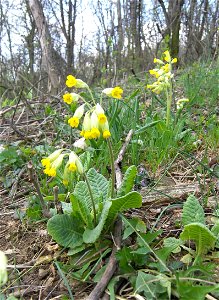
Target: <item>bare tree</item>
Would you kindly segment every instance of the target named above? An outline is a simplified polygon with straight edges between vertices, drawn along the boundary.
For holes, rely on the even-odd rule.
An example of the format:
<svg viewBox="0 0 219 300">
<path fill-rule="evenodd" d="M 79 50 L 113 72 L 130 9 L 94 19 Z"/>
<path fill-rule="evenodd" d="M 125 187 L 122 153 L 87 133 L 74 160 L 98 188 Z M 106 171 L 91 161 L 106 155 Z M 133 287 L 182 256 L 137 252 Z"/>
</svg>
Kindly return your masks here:
<svg viewBox="0 0 219 300">
<path fill-rule="evenodd" d="M 181 22 L 182 8 L 184 4 L 184 0 L 169 0 L 168 3 L 168 10 L 163 0 L 158 0 L 159 3 L 161 7 L 165 18 L 166 26 L 164 30 L 160 30 L 160 32 L 163 36 L 164 39 L 167 35 L 168 36 L 170 52 L 173 57 L 178 57 L 179 51 L 179 44 L 180 40 L 179 35 Z"/>
<path fill-rule="evenodd" d="M 51 86 L 56 90 L 59 86 L 61 78 L 60 76 L 64 67 L 63 64 L 63 60 L 54 48 L 53 45 L 52 38 L 50 34 L 47 22 L 44 14 L 42 5 L 39 0 L 29 0 L 29 6 L 35 22 L 38 32 L 40 42 L 42 50 L 42 64 L 46 71 L 48 75 Z M 61 61 L 61 65 L 60 67 L 60 63 Z"/>
</svg>

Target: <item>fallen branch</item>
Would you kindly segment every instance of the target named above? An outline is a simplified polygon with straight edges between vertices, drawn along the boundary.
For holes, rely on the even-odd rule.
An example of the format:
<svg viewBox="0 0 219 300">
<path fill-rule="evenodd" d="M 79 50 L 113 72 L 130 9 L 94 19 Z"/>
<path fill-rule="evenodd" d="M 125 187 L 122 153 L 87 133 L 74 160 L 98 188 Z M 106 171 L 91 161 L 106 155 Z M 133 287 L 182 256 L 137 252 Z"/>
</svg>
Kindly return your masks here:
<svg viewBox="0 0 219 300">
<path fill-rule="evenodd" d="M 120 217 L 117 217 L 114 227 L 113 239 L 114 243 L 110 257 L 105 271 L 101 279 L 90 294 L 87 299 L 88 300 L 96 300 L 100 299 L 101 296 L 105 290 L 109 282 L 116 271 L 117 269 L 117 262 L 115 254 L 121 248 L 122 232 L 122 221 Z M 119 165 L 123 158 L 128 145 L 131 139 L 134 130 L 130 130 L 127 136 L 124 144 L 121 149 L 115 162 L 114 162 L 116 178 L 116 184 L 117 188 L 121 185 L 122 179 L 122 173 L 120 169 Z"/>
<path fill-rule="evenodd" d="M 196 183 L 181 183 L 183 184 L 164 186 L 160 186 L 152 188 L 142 188 L 141 191 L 143 206 L 157 206 L 164 205 L 181 201 L 181 202 L 185 200 L 188 196 L 190 194 L 195 194 L 196 196 L 200 195 L 201 191 L 200 189 L 200 185 Z"/>
</svg>

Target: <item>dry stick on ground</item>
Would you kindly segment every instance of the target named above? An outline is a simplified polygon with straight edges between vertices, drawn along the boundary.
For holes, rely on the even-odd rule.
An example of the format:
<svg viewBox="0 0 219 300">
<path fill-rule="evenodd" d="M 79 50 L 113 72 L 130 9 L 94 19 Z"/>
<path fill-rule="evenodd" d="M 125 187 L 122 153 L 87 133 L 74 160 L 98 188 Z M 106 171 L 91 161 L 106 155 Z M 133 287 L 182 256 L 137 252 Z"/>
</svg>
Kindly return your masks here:
<svg viewBox="0 0 219 300">
<path fill-rule="evenodd" d="M 122 223 L 122 221 L 120 217 L 118 217 L 115 223 L 114 228 L 113 239 L 114 243 L 111 255 L 110 256 L 108 264 L 104 273 L 101 279 L 90 294 L 87 299 L 88 300 L 96 300 L 100 299 L 101 296 L 105 290 L 108 284 L 111 279 L 117 268 L 117 261 L 115 255 L 117 251 L 121 248 Z M 133 134 L 133 130 L 130 130 L 126 138 L 125 142 L 118 155 L 118 157 L 114 163 L 115 167 L 116 179 L 116 184 L 117 188 L 121 185 L 122 179 L 122 174 L 120 169 L 119 164 L 122 160 L 128 145 L 131 139 Z"/>
<path fill-rule="evenodd" d="M 32 182 L 35 188 L 39 198 L 41 204 L 43 216 L 46 217 L 50 217 L 50 214 L 46 206 L 41 192 L 39 183 L 36 172 L 35 171 L 32 162 L 30 161 L 27 166 L 29 172 L 29 176 L 30 182 Z"/>
</svg>

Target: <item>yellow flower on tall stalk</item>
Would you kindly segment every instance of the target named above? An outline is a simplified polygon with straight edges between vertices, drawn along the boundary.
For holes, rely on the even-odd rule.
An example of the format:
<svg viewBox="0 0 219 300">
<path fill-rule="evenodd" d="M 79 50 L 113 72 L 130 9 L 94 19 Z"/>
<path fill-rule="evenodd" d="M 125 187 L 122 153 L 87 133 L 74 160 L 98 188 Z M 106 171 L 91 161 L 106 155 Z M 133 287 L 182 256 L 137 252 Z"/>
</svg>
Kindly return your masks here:
<svg viewBox="0 0 219 300">
<path fill-rule="evenodd" d="M 73 116 L 74 117 L 69 118 L 68 123 L 71 127 L 76 128 L 78 127 L 80 120 L 84 113 L 84 108 L 85 104 L 84 104 L 80 106 L 76 109 L 76 110 Z"/>
<path fill-rule="evenodd" d="M 149 71 L 150 74 L 156 77 L 157 81 L 152 84 L 147 84 L 147 88 L 153 90 L 151 91 L 158 94 L 162 92 L 160 91 L 165 91 L 167 99 L 166 123 L 167 126 L 169 126 L 170 118 L 170 112 L 172 100 L 172 79 L 174 75 L 173 76 L 172 69 L 172 64 L 176 63 L 177 62 L 177 58 L 171 59 L 171 57 L 170 53 L 167 49 L 163 54 L 164 56 L 163 61 L 159 59 L 155 58 L 153 63 L 156 63 L 160 65 L 160 66 L 161 67 L 150 70 Z"/>
<path fill-rule="evenodd" d="M 116 99 L 120 99 L 122 98 L 123 90 L 121 87 L 117 86 L 113 88 L 107 88 L 102 91 L 102 93 L 103 93 Z"/>
</svg>

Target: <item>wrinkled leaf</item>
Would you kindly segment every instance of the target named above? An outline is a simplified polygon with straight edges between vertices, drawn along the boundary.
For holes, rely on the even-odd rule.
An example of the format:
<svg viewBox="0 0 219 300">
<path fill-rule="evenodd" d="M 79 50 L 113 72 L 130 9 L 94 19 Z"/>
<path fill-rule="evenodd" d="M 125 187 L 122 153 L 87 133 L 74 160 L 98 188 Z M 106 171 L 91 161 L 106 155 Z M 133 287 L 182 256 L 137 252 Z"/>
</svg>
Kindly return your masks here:
<svg viewBox="0 0 219 300">
<path fill-rule="evenodd" d="M 207 252 L 215 246 L 216 238 L 210 230 L 204 225 L 200 223 L 192 223 L 185 226 L 183 231 L 180 235 L 180 238 L 185 241 L 186 240 L 191 240 L 195 241 L 197 254 L 199 255 L 203 254 Z"/>
<path fill-rule="evenodd" d="M 190 195 L 187 199 L 183 206 L 182 221 L 182 223 L 184 226 L 188 224 L 196 222 L 200 223 L 205 224 L 205 216 L 203 208 L 196 197 L 194 195 Z"/>
<path fill-rule="evenodd" d="M 83 228 L 81 227 L 81 223 L 78 219 L 73 216 L 66 214 L 62 214 L 64 215 L 56 215 L 54 216 L 48 221 L 47 226 L 48 232 L 57 243 L 65 247 L 75 248 L 76 247 L 80 246 L 83 242 L 82 236 L 83 232 Z"/>
</svg>

